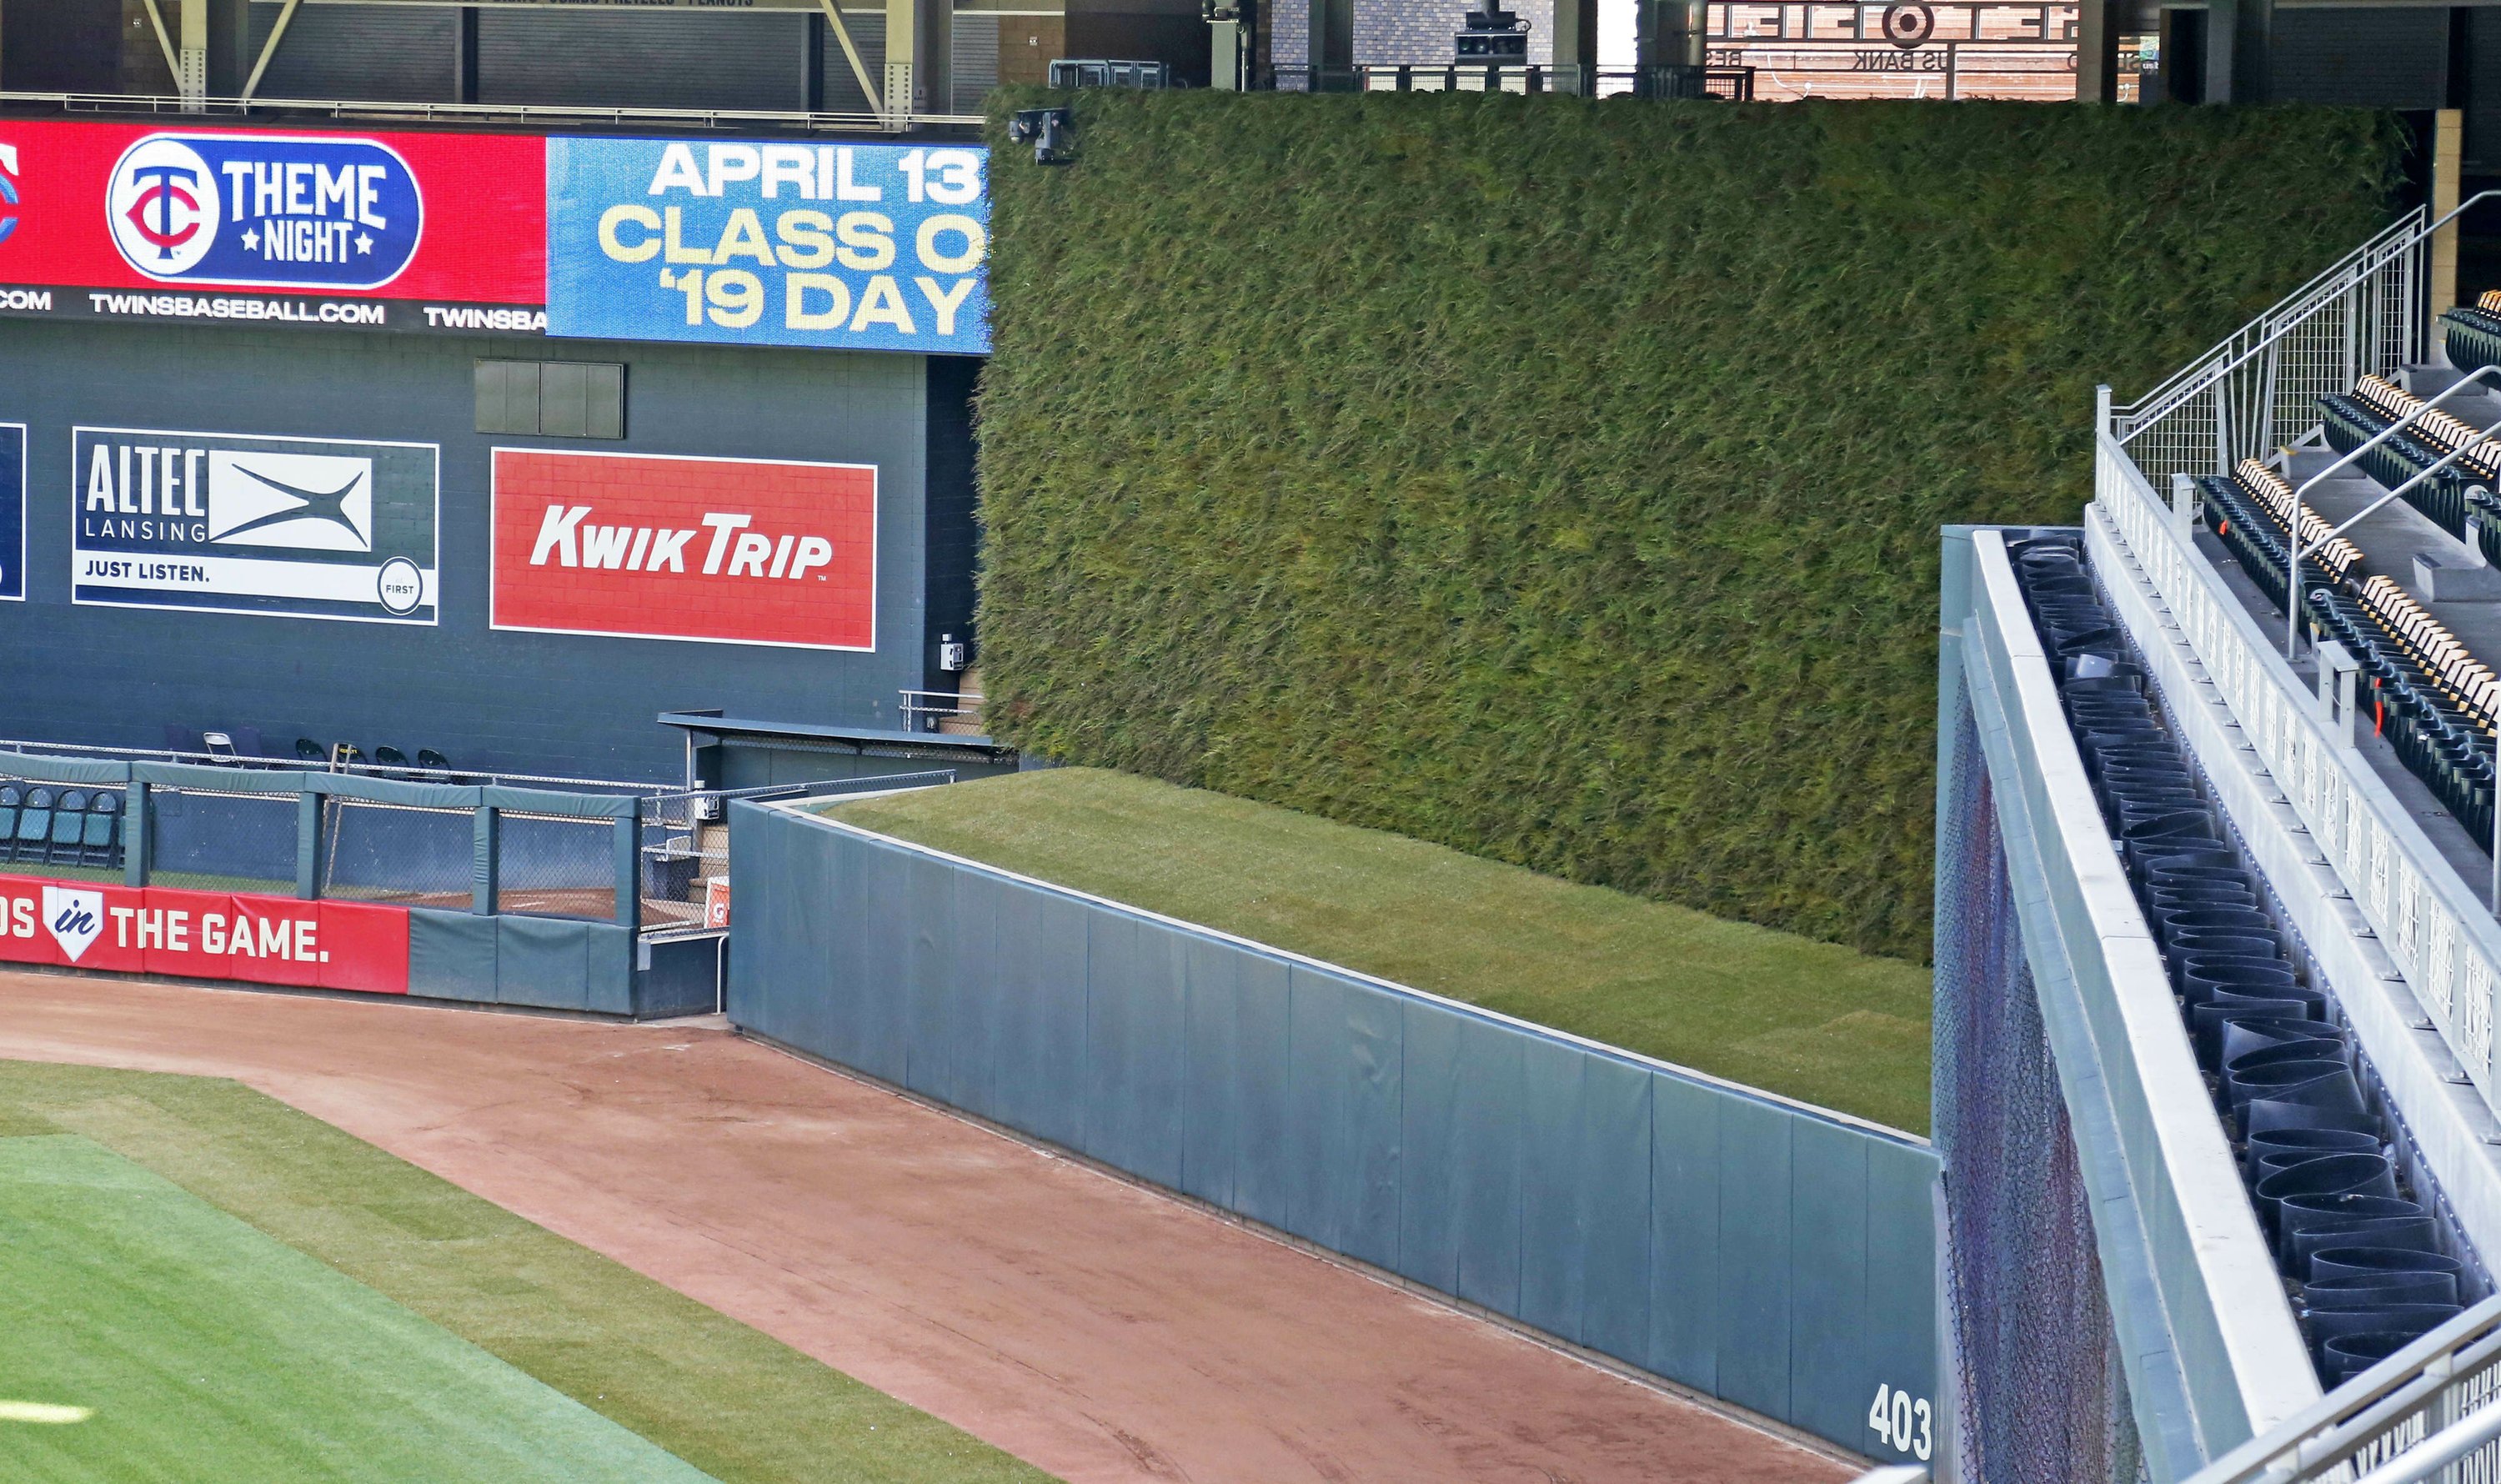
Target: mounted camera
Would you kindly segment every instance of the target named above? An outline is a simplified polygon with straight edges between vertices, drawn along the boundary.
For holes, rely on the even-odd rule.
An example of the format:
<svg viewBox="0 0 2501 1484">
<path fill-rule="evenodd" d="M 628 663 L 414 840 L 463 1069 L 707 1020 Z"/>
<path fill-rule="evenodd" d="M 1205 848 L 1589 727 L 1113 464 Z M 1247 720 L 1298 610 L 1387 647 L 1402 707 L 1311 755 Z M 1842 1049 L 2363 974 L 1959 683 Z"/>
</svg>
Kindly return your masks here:
<svg viewBox="0 0 2501 1484">
<path fill-rule="evenodd" d="M 1492 0 L 1484 10 L 1467 12 L 1463 28 L 1454 35 L 1455 59 L 1462 64 L 1526 65 L 1528 49 L 1528 26 L 1520 16 L 1501 8 L 1498 0 Z"/>
</svg>

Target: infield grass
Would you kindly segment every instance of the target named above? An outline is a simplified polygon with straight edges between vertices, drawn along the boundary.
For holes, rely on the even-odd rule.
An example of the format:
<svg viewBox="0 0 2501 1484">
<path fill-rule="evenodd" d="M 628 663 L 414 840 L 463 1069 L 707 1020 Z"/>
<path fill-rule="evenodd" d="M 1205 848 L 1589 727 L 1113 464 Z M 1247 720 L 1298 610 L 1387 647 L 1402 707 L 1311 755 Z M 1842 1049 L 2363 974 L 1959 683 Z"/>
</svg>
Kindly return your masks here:
<svg viewBox="0 0 2501 1484">
<path fill-rule="evenodd" d="M 1396 834 L 1349 826 L 1298 812 L 1106 770 L 1063 767 L 827 806 L 827 817 L 1313 957 L 1760 1088 L 1921 1133 L 1929 1125 L 1929 972 L 1918 965 L 1549 876 Z"/>
<path fill-rule="evenodd" d="M 1027 1484 L 1050 1476 L 750 1329 L 308 1116 L 228 1080 L 0 1061 L 0 1137 L 77 1134 L 157 1175 L 208 1206 L 302 1255 L 725 1484 L 784 1484 L 834 1480 L 903 1484 Z M 210 1406 L 225 1378 L 195 1364 L 172 1339 L 133 1332 L 132 1366 L 163 1351 L 169 1367 L 159 1379 L 48 1385 L 73 1374 L 54 1358 L 76 1353 L 76 1332 L 21 1347 L 13 1293 L 0 1291 L 0 1400 L 95 1407 L 96 1419 L 73 1426 L 0 1422 L 0 1478 L 15 1479 L 12 1449 L 28 1434 L 75 1432 L 120 1413 L 158 1412 L 146 1426 L 179 1437 L 186 1409 Z M 168 1468 L 108 1467 L 32 1476 L 84 1481 L 331 1478 L 319 1472 L 182 1465 Z M 14 1232 L 28 1225 L 67 1230 L 75 1247 L 98 1227 L 71 1228 L 0 1178 L 0 1289 L 15 1288 Z M 349 1472 L 336 1477 L 643 1478 L 629 1470 L 572 1475 Z M 250 1329 L 250 1315 L 226 1314 L 182 1344 L 243 1343 L 215 1332 Z M 156 1288 L 174 1314 L 205 1280 Z M 362 1375 L 333 1378 L 361 1395 Z M 137 1241 L 103 1231 L 96 1240 Z"/>
</svg>

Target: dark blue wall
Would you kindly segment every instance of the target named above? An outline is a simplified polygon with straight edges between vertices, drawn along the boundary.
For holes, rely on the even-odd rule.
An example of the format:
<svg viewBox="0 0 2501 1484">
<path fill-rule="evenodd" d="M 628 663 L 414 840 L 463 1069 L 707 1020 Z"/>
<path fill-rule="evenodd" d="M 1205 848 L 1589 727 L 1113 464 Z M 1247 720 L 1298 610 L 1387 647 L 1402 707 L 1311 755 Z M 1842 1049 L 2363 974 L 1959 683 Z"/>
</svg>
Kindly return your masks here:
<svg viewBox="0 0 2501 1484">
<path fill-rule="evenodd" d="M 897 728 L 898 691 L 927 679 L 931 522 L 924 498 L 932 447 L 928 365 L 922 356 L 450 338 L 313 331 L 63 324 L 16 320 L 0 326 L 0 422 L 28 424 L 28 601 L 0 605 L 0 736 L 108 745 L 161 747 L 166 724 L 195 729 L 256 726 L 275 751 L 298 737 L 444 750 L 458 766 L 584 776 L 674 779 L 684 770 L 683 737 L 652 721 L 661 710 L 720 707 L 736 717 Z M 489 449 L 495 445 L 871 462 L 881 467 L 877 654 L 488 631 Z M 82 423 L 176 430 L 440 443 L 443 622 L 435 628 L 69 605 L 72 425 Z M 482 355 L 626 361 L 628 438 L 585 441 L 475 434 L 473 360 Z M 957 608 L 970 558 L 950 553 L 941 564 L 942 607 Z M 961 375 L 941 377 L 941 429 L 963 429 Z M 942 471 L 943 500 L 968 499 L 969 461 Z M 934 527 L 969 543 L 969 525 L 949 517 Z"/>
<path fill-rule="evenodd" d="M 1045 1139 L 1872 1456 L 1902 1458 L 1867 1423 L 1878 1390 L 1904 1391 L 1928 1412 L 1924 1461 L 1937 1435 L 1932 1152 L 1920 1141 L 1308 960 L 793 812 L 740 801 L 731 808 L 732 924 L 726 1008 L 737 1026 Z"/>
</svg>

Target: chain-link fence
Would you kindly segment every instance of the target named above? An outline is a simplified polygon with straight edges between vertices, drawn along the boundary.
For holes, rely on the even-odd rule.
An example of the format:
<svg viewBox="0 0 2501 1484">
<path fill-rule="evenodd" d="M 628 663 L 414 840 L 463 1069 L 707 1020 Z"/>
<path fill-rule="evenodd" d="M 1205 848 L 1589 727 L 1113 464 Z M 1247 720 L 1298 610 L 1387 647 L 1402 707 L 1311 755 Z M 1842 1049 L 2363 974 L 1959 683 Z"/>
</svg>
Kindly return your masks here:
<svg viewBox="0 0 2501 1484">
<path fill-rule="evenodd" d="M 646 932 L 663 932 L 719 926 L 708 921 L 707 898 L 725 894 L 728 870 L 727 796 L 718 791 L 666 794 L 643 800 L 638 824 L 641 920 Z M 748 791 L 752 794 L 786 791 Z"/>
<path fill-rule="evenodd" d="M 1946 1270 L 1950 1372 L 1957 1377 L 1957 1463 L 1960 1484 L 2066 1484 L 2082 1480 L 2133 1484 L 2140 1471 L 2140 1451 L 2121 1372 L 2074 1138 L 2022 941 L 1988 770 L 1968 696 L 1961 702 L 1941 819 L 1936 927 L 1934 1141 L 1943 1163 L 1947 1196 Z"/>
<path fill-rule="evenodd" d="M 616 919 L 617 904 L 617 821 L 606 818 L 581 818 L 502 810 L 497 817 L 497 912 L 610 921 Z"/>
<path fill-rule="evenodd" d="M 319 895 L 330 897 L 465 911 L 472 904 L 475 856 L 475 810 L 423 807 L 342 796 L 325 801 Z"/>
<path fill-rule="evenodd" d="M 302 810 L 301 794 L 283 792 L 236 793 L 205 789 L 150 786 L 140 814 L 146 832 L 150 883 L 170 888 L 292 894 L 297 891 Z"/>
</svg>

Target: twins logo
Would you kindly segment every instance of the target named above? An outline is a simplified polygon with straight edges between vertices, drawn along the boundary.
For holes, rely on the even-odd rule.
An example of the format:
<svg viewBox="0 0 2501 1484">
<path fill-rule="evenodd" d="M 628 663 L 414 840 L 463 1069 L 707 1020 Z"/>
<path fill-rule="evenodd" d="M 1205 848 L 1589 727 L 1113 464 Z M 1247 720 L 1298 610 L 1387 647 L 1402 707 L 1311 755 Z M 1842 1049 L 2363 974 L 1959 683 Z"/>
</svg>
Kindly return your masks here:
<svg viewBox="0 0 2501 1484">
<path fill-rule="evenodd" d="M 62 951 L 75 964 L 98 936 L 105 912 L 104 895 L 99 892 L 49 886 L 42 888 L 43 914 L 47 928 Z"/>
<path fill-rule="evenodd" d="M 17 182 L 20 171 L 17 147 L 0 143 L 0 207 L 15 207 L 21 203 Z M 18 218 L 14 214 L 0 215 L 0 242 L 6 242 L 17 229 Z"/>
<path fill-rule="evenodd" d="M 125 152 L 114 168 L 108 191 L 108 221 L 117 249 L 132 269 L 160 282 L 274 288 L 362 289 L 380 287 L 400 276 L 414 256 L 422 231 L 424 203 L 415 174 L 395 151 L 374 141 L 290 136 L 159 134 L 142 139 Z"/>
</svg>

